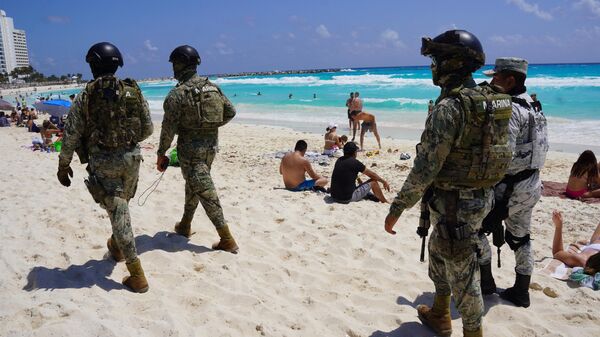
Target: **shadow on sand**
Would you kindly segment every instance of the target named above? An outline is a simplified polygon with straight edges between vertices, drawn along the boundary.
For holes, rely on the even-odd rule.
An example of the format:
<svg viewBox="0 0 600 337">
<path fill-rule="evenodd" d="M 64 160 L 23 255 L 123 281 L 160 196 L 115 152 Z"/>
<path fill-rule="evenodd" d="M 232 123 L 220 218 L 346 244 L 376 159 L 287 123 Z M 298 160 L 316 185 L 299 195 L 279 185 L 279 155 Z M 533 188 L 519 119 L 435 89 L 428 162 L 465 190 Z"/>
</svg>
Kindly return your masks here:
<svg viewBox="0 0 600 337">
<path fill-rule="evenodd" d="M 402 296 L 398 297 L 396 303 L 399 305 L 408 305 L 414 308 L 414 313 L 415 321 L 404 322 L 397 328 L 388 332 L 378 330 L 372 333 L 369 337 L 399 337 L 403 336 L 426 337 L 432 337 L 437 336 L 434 332 L 420 322 L 417 316 L 416 307 L 420 304 L 432 305 L 435 293 L 431 292 L 425 292 L 416 297 L 413 302 Z M 484 317 L 491 307 L 500 304 L 512 305 L 502 300 L 496 293 L 492 295 L 483 296 L 484 304 Z M 452 320 L 459 319 L 460 315 L 456 309 L 453 299 L 450 306 Z"/>
<path fill-rule="evenodd" d="M 72 265 L 65 269 L 59 268 L 50 268 L 39 266 L 32 268 L 27 277 L 27 283 L 22 289 L 29 291 L 40 289 L 50 290 L 71 288 L 72 289 L 88 288 L 96 285 L 100 288 L 106 291 L 125 288 L 122 284 L 109 278 L 114 269 L 116 262 L 106 254 L 103 260 L 90 260 L 81 265 Z M 169 232 L 163 231 L 157 233 L 153 236 L 143 235 L 137 236 L 135 239 L 138 255 L 154 250 L 162 250 L 168 252 L 190 251 L 198 254 L 213 251 L 207 247 L 190 244 L 188 239 L 182 236 Z"/>
</svg>

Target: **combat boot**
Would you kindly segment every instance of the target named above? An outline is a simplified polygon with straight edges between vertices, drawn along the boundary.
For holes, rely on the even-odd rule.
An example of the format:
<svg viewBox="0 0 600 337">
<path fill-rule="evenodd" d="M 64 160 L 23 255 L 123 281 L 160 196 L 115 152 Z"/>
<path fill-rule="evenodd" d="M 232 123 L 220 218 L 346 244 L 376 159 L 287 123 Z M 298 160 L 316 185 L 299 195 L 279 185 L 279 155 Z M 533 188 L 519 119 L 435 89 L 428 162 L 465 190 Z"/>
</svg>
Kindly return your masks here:
<svg viewBox="0 0 600 337">
<path fill-rule="evenodd" d="M 191 235 L 191 223 L 177 222 L 174 228 L 174 231 L 178 234 L 187 238 L 189 238 Z"/>
<path fill-rule="evenodd" d="M 524 275 L 517 273 L 515 282 L 514 286 L 505 290 L 504 292 L 500 293 L 500 297 L 503 299 L 511 302 L 517 306 L 526 308 L 530 306 L 530 302 L 529 291 L 528 291 L 531 278 L 531 275 Z"/>
<path fill-rule="evenodd" d="M 141 265 L 141 262 L 139 258 L 136 258 L 132 263 L 126 263 L 127 268 L 130 272 L 130 276 L 125 277 L 122 282 L 126 286 L 134 292 L 139 293 L 144 293 L 148 291 L 149 287 L 148 283 Z"/>
<path fill-rule="evenodd" d="M 433 307 L 431 308 L 422 304 L 417 306 L 418 316 L 422 323 L 430 328 L 441 336 L 446 337 L 450 336 L 452 332 L 450 310 L 450 295 L 445 296 L 437 295 L 436 293 L 434 300 Z"/>
<path fill-rule="evenodd" d="M 483 295 L 489 295 L 495 293 L 497 289 L 492 273 L 492 268 L 491 263 L 483 265 L 480 265 L 481 283 L 481 290 Z"/>
<path fill-rule="evenodd" d="M 174 228 L 174 231 L 178 234 L 188 238 L 192 235 L 191 228 L 191 223 L 193 218 L 193 214 L 194 213 L 190 214 L 188 212 L 184 212 L 184 213 L 180 222 L 177 222 Z"/>
<path fill-rule="evenodd" d="M 212 245 L 212 250 L 221 250 L 233 253 L 234 254 L 238 254 L 239 248 L 231 234 L 227 225 L 225 225 L 222 227 L 217 229 L 218 233 L 220 237 L 220 241 Z"/>
<path fill-rule="evenodd" d="M 481 325 L 478 330 L 474 331 L 468 331 L 464 329 L 463 330 L 463 336 L 466 337 L 482 337 L 483 335 L 482 330 L 483 332 Z"/>
<path fill-rule="evenodd" d="M 124 261 L 125 259 L 124 255 L 120 248 L 116 245 L 115 240 L 112 238 L 115 237 L 111 235 L 107 241 L 107 247 L 113 259 L 118 262 Z"/>
</svg>

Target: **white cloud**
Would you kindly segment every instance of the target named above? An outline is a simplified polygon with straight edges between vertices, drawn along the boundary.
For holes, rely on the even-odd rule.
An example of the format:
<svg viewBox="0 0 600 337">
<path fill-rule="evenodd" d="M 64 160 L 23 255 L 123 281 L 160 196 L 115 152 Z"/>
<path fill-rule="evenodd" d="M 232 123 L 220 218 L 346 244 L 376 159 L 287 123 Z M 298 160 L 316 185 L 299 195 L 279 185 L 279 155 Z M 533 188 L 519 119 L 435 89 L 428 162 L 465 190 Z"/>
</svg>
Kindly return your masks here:
<svg viewBox="0 0 600 337">
<path fill-rule="evenodd" d="M 147 50 L 150 51 L 157 51 L 158 49 L 157 47 L 153 46 L 150 40 L 148 39 L 144 41 L 144 45 Z"/>
<path fill-rule="evenodd" d="M 128 53 L 124 53 L 124 57 L 126 65 L 127 64 L 136 64 L 138 63 L 138 59 L 132 55 Z"/>
<path fill-rule="evenodd" d="M 523 36 L 519 34 L 514 34 L 516 35 L 505 35 L 503 36 L 495 35 L 490 38 L 491 41 L 497 44 L 510 45 L 521 44 L 526 40 Z"/>
<path fill-rule="evenodd" d="M 591 39 L 600 38 L 600 26 L 593 26 L 595 27 L 587 28 L 580 28 L 575 30 L 576 34 L 583 37 L 587 39 Z"/>
<path fill-rule="evenodd" d="M 399 39 L 399 34 L 395 31 L 389 28 L 385 30 L 380 34 L 381 41 L 385 44 L 390 44 L 394 46 L 395 47 L 400 48 L 405 47 L 404 43 Z"/>
<path fill-rule="evenodd" d="M 315 30 L 317 34 L 323 38 L 327 38 L 331 37 L 331 35 L 326 26 L 322 24 L 321 24 Z"/>
<path fill-rule="evenodd" d="M 530 13 L 544 20 L 551 20 L 554 18 L 553 17 L 550 13 L 543 10 L 539 8 L 538 4 L 531 4 L 524 0 L 507 0 L 508 3 L 511 3 L 515 5 L 521 10 L 527 13 Z"/>
<path fill-rule="evenodd" d="M 224 42 L 217 42 L 215 45 L 215 46 L 217 50 L 220 55 L 231 55 L 234 53 L 232 49 L 227 46 Z"/>
<path fill-rule="evenodd" d="M 288 36 L 290 39 L 295 39 L 296 37 L 294 33 L 290 32 L 289 31 Z"/>
<path fill-rule="evenodd" d="M 56 62 L 54 58 L 50 57 L 48 57 L 45 59 L 45 63 L 48 65 L 53 67 L 56 66 Z"/>
<path fill-rule="evenodd" d="M 581 0 L 574 4 L 575 8 L 583 8 L 588 10 L 593 14 L 600 17 L 600 1 L 598 0 Z"/>
<path fill-rule="evenodd" d="M 351 35 L 354 39 L 358 38 L 359 34 L 357 31 L 353 31 L 352 30 Z"/>
</svg>

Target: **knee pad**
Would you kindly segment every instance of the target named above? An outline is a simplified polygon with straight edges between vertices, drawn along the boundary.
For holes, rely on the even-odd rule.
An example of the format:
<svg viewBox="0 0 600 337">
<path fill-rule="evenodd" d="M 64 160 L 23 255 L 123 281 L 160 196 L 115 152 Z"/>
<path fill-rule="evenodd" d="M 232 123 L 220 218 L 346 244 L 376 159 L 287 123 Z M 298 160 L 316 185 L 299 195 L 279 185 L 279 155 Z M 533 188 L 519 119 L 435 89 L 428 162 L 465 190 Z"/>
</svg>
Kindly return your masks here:
<svg viewBox="0 0 600 337">
<path fill-rule="evenodd" d="M 519 249 L 522 246 L 526 244 L 530 241 L 530 234 L 528 234 L 522 237 L 517 237 L 507 230 L 505 232 L 505 240 L 511 249 L 511 250 L 515 251 Z"/>
</svg>

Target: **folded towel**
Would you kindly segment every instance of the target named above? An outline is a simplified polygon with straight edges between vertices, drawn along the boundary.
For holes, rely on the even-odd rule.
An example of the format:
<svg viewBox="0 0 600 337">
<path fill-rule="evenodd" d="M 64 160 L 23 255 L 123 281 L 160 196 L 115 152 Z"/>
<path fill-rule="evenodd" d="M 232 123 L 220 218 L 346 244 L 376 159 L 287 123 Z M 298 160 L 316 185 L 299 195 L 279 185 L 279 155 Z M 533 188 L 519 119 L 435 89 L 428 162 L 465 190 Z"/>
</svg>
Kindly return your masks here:
<svg viewBox="0 0 600 337">
<path fill-rule="evenodd" d="M 574 267 L 573 271 L 569 277 L 569 280 L 583 286 L 590 288 L 594 290 L 600 290 L 600 272 L 599 272 L 592 276 L 584 273 L 582 267 Z"/>
<path fill-rule="evenodd" d="M 549 263 L 545 267 L 539 271 L 540 274 L 552 277 L 561 280 L 568 280 L 571 273 L 572 269 L 559 260 L 555 259 L 551 259 Z"/>
</svg>

